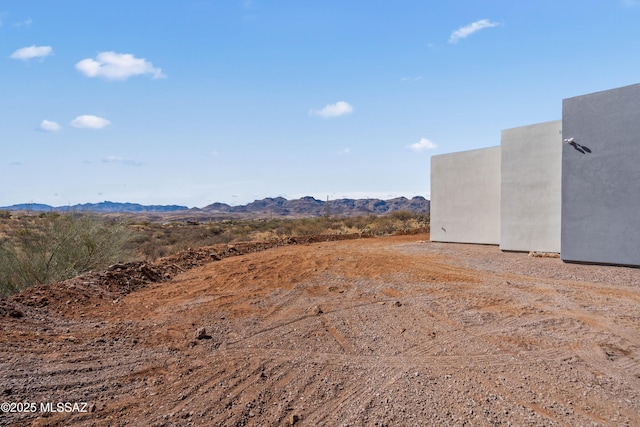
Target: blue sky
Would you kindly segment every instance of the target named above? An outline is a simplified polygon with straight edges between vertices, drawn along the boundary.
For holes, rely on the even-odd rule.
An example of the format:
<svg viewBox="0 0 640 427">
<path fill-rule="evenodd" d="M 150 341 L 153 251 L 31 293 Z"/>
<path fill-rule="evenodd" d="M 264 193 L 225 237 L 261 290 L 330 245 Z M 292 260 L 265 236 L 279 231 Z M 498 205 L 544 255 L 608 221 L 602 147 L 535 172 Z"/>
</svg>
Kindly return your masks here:
<svg viewBox="0 0 640 427">
<path fill-rule="evenodd" d="M 640 82 L 640 0 L 434 1 L 401 0 L 391 1 L 194 0 L 168 1 L 2 0 L 0 10 L 0 206 L 28 202 L 62 205 L 109 200 L 154 204 L 180 204 L 199 208 L 216 201 L 240 205 L 263 197 L 312 195 L 318 198 L 428 196 L 430 156 L 500 144 L 500 130 L 561 118 L 561 99 Z"/>
</svg>

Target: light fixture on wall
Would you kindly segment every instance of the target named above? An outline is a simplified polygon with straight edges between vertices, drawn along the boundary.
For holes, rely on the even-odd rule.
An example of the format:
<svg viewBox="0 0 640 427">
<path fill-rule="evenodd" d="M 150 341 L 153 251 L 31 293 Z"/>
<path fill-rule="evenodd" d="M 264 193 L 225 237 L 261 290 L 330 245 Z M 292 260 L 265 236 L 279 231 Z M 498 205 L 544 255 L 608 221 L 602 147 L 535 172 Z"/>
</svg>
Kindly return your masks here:
<svg viewBox="0 0 640 427">
<path fill-rule="evenodd" d="M 566 143 L 569 144 L 575 143 L 574 142 L 574 138 L 572 137 L 570 138 L 562 140 Z"/>
</svg>

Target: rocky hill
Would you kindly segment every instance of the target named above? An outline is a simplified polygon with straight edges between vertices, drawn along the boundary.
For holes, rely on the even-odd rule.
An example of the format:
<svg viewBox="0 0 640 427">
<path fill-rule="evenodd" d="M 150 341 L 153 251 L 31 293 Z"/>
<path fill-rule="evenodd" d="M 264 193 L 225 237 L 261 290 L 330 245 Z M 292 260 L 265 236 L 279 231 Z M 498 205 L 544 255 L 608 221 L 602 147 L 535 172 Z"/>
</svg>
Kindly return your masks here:
<svg viewBox="0 0 640 427">
<path fill-rule="evenodd" d="M 203 207 L 200 211 L 212 214 L 242 214 L 254 216 L 296 216 L 307 217 L 322 216 L 328 214 L 332 216 L 351 216 L 371 214 L 384 214 L 402 210 L 406 210 L 416 213 L 425 213 L 430 211 L 430 201 L 422 197 L 418 196 L 411 199 L 401 197 L 388 200 L 372 199 L 341 199 L 324 201 L 308 196 L 299 199 L 289 200 L 281 197 L 258 200 L 243 206 L 232 206 L 221 203 L 216 203 Z"/>
<path fill-rule="evenodd" d="M 143 205 L 132 203 L 124 203 L 106 201 L 98 203 L 89 203 L 55 207 L 45 204 L 30 203 L 26 204 L 20 204 L 4 207 L 0 207 L 1 210 L 18 211 L 49 212 L 51 211 L 62 212 L 86 212 L 109 213 L 135 213 L 144 212 L 161 213 L 183 211 L 188 211 L 189 207 L 174 205 Z"/>
<path fill-rule="evenodd" d="M 419 213 L 427 213 L 430 209 L 430 201 L 422 197 L 418 196 L 411 199 L 401 197 L 388 200 L 372 199 L 341 199 L 324 201 L 309 196 L 298 199 L 290 200 L 280 197 L 257 200 L 245 205 L 233 206 L 222 203 L 216 203 L 200 208 L 189 208 L 185 206 L 173 205 L 143 205 L 131 203 L 101 202 L 54 207 L 46 204 L 19 204 L 0 208 L 0 210 L 42 212 L 90 212 L 110 214 L 124 213 L 133 214 L 169 215 L 174 219 L 184 218 L 189 219 L 201 219 L 207 217 L 251 218 L 284 217 L 315 217 L 327 215 L 334 216 L 354 216 L 371 214 L 380 215 L 403 210 Z"/>
</svg>

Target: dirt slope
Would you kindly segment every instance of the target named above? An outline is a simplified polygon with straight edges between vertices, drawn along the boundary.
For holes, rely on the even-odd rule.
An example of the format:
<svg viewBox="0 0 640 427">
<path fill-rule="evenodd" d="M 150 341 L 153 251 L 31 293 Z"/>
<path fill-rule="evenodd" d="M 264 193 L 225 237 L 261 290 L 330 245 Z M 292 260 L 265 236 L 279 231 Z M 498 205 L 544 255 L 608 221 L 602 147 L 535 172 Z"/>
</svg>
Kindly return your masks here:
<svg viewBox="0 0 640 427">
<path fill-rule="evenodd" d="M 179 426 L 183 425 L 270 426 L 546 425 L 640 425 L 640 269 L 562 264 L 561 260 L 501 253 L 496 247 L 429 243 L 426 235 L 292 245 L 225 258 L 205 251 L 193 256 L 191 270 L 184 255 L 164 262 L 163 266 L 128 265 L 138 275 L 128 282 L 115 266 L 110 273 L 31 291 L 0 304 L 0 402 L 58 402 L 87 402 L 87 413 L 0 413 L 0 425 L 102 425 Z M 117 277 L 112 288 L 96 285 L 100 278 Z"/>
</svg>

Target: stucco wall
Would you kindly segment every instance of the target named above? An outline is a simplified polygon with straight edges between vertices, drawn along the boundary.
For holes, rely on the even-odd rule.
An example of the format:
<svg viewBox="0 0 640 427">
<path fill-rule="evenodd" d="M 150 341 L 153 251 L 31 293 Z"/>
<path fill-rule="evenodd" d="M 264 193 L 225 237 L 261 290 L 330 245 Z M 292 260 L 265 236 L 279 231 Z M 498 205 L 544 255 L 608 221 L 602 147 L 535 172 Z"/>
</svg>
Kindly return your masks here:
<svg viewBox="0 0 640 427">
<path fill-rule="evenodd" d="M 501 184 L 500 249 L 512 251 L 525 251 L 560 252 L 561 230 L 561 178 L 562 156 L 562 120 L 537 124 L 503 130 L 501 145 Z"/>
<path fill-rule="evenodd" d="M 563 138 L 574 138 L 576 146 L 563 144 L 562 163 L 562 206 L 561 259 L 571 261 L 633 265 L 640 266 L 640 84 L 629 86 L 576 97 L 563 100 Z"/>
<path fill-rule="evenodd" d="M 482 149 L 434 156 L 431 159 L 431 241 L 490 244 L 500 244 L 500 170 L 501 157 L 500 146 Z"/>
</svg>

